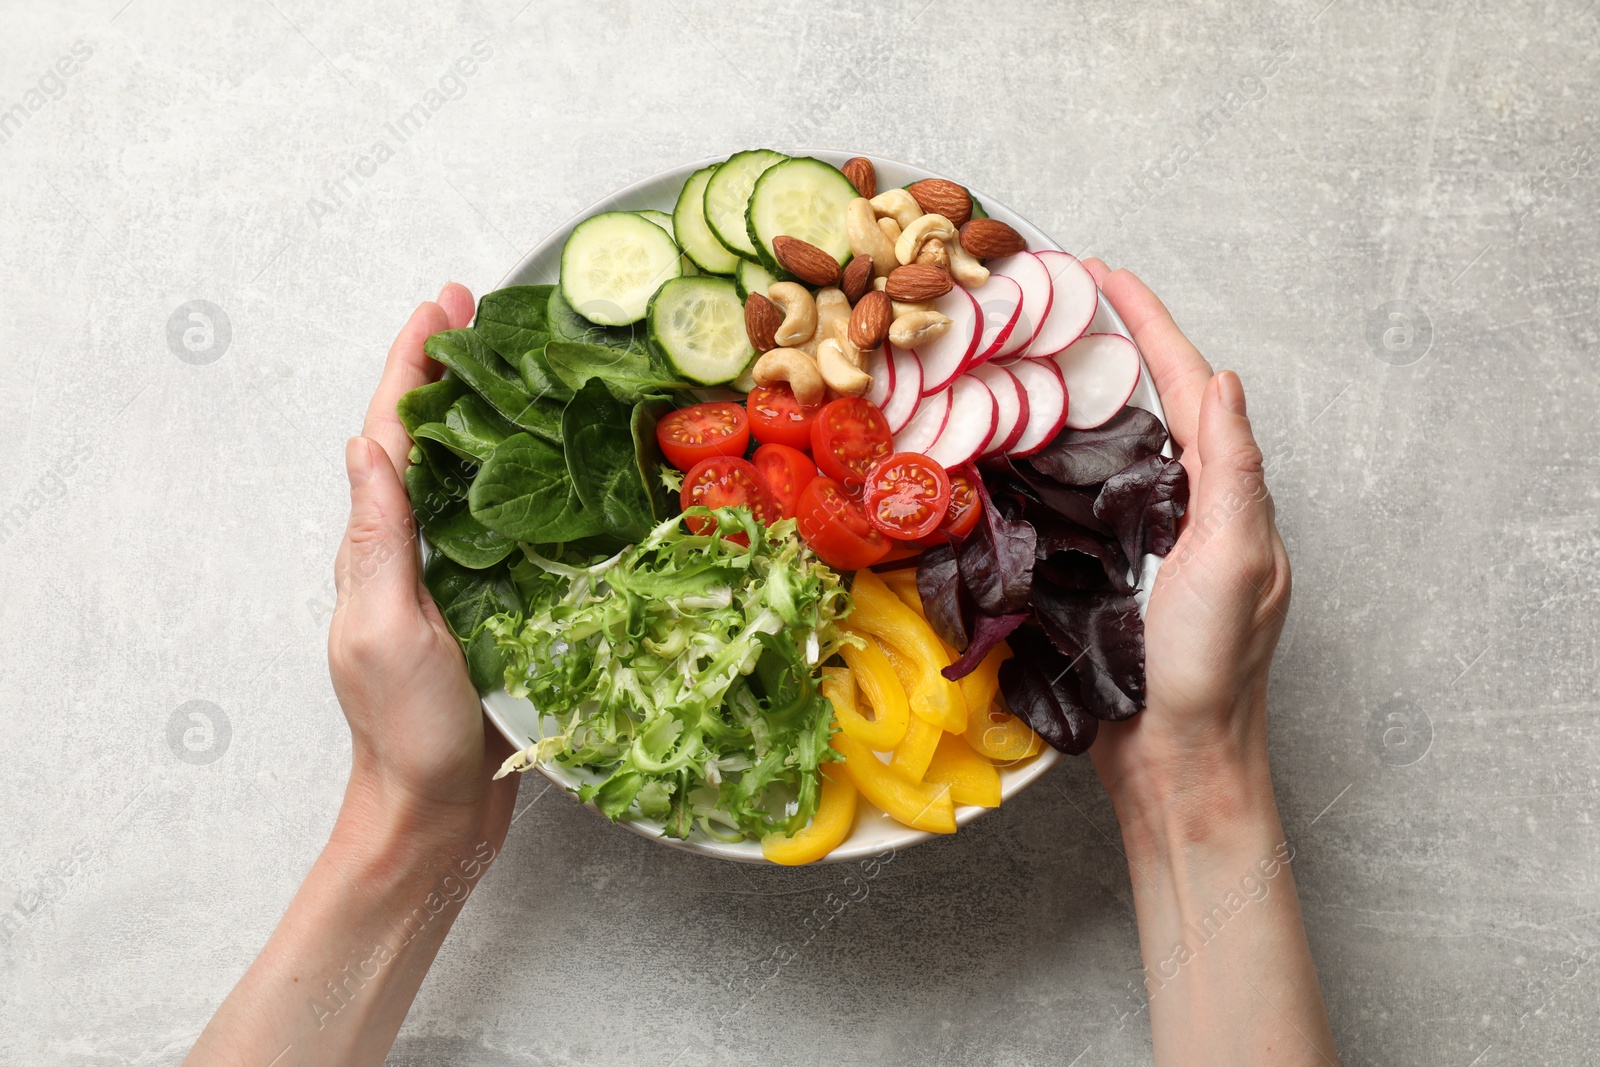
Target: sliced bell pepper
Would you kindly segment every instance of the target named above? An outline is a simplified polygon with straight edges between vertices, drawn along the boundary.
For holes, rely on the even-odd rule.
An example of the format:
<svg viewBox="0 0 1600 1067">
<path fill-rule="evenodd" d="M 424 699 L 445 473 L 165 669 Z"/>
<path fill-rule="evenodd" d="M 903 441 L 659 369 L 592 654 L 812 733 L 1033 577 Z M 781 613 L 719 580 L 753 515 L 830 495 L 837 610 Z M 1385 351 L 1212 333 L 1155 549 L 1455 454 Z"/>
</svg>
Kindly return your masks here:
<svg viewBox="0 0 1600 1067">
<path fill-rule="evenodd" d="M 958 681 L 968 708 L 969 720 L 975 716 L 980 709 L 987 709 L 993 703 L 998 690 L 998 674 L 1001 664 L 1012 656 L 1011 650 L 1003 641 L 994 646 L 975 669 Z"/>
<path fill-rule="evenodd" d="M 857 789 L 850 774 L 838 763 L 823 763 L 820 768 L 823 780 L 817 810 L 808 824 L 793 835 L 767 834 L 761 840 L 763 854 L 770 861 L 784 865 L 801 865 L 823 858 L 847 839 L 853 830 L 857 805 Z"/>
<path fill-rule="evenodd" d="M 879 577 L 870 570 L 857 571 L 852 590 L 854 608 L 848 620 L 852 630 L 863 631 L 904 654 L 915 664 L 915 670 L 908 675 L 901 671 L 901 678 L 912 712 L 951 732 L 964 732 L 967 719 L 967 708 L 959 687 L 939 673 L 951 662 L 950 655 L 928 623 L 891 592 Z"/>
<path fill-rule="evenodd" d="M 910 780 L 889 768 L 868 747 L 841 733 L 832 738 L 831 745 L 846 758 L 845 766 L 861 795 L 897 821 L 912 828 L 941 833 L 955 833 L 954 805 L 949 786 L 935 786 Z"/>
<path fill-rule="evenodd" d="M 849 711 L 839 715 L 840 726 L 852 736 L 877 751 L 889 751 L 904 738 L 910 717 L 909 704 L 903 687 L 891 664 L 875 641 L 867 636 L 865 649 L 846 644 L 841 650 L 851 675 Z M 871 706 L 874 718 L 867 719 L 854 700 L 857 688 Z M 824 695 L 830 695 L 824 682 Z"/>
<path fill-rule="evenodd" d="M 919 716 L 912 716 L 905 738 L 893 750 L 890 767 L 916 783 L 923 780 L 929 764 L 944 732 L 938 726 Z"/>
<path fill-rule="evenodd" d="M 940 739 L 936 750 L 923 778 L 924 783 L 950 786 L 952 800 L 958 804 L 970 804 L 988 808 L 998 807 L 1001 802 L 1001 783 L 999 774 L 993 763 L 976 753 L 962 736 L 946 733 Z"/>
<path fill-rule="evenodd" d="M 1034 756 L 1042 750 L 1044 742 L 1026 723 L 1008 713 L 996 703 L 991 703 L 986 711 L 975 713 L 969 716 L 969 724 L 964 736 L 974 750 L 987 758 L 1004 763 L 1013 763 Z"/>
</svg>

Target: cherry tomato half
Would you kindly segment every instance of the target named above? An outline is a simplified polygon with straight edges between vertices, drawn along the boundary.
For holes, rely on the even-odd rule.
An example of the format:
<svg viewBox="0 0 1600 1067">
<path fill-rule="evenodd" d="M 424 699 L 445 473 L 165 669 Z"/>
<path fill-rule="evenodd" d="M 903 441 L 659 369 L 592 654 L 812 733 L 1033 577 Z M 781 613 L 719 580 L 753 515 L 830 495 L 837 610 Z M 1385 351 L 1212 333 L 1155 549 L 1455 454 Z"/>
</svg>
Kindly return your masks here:
<svg viewBox="0 0 1600 1067">
<path fill-rule="evenodd" d="M 787 383 L 778 383 L 770 386 L 757 386 L 747 394 L 746 405 L 753 435 L 758 442 L 785 445 L 804 451 L 810 447 L 812 424 L 821 406 L 801 408 Z"/>
<path fill-rule="evenodd" d="M 951 498 L 951 482 L 941 465 L 921 453 L 901 452 L 879 461 L 869 472 L 865 484 L 865 512 L 872 525 L 895 540 L 911 541 L 929 536 L 944 522 Z"/>
<path fill-rule="evenodd" d="M 656 433 L 658 442 L 669 463 L 681 470 L 688 471 L 701 461 L 720 455 L 742 457 L 747 447 L 750 435 L 749 420 L 742 405 L 729 402 L 707 402 L 676 410 L 663 417 L 657 424 Z"/>
<path fill-rule="evenodd" d="M 846 496 L 843 485 L 831 478 L 821 475 L 808 483 L 800 495 L 796 522 L 801 536 L 822 561 L 837 570 L 848 571 L 867 567 L 881 560 L 890 551 L 891 541 L 870 524 L 864 512 Z"/>
<path fill-rule="evenodd" d="M 951 485 L 951 493 L 944 519 L 933 533 L 918 542 L 929 547 L 944 543 L 951 537 L 961 538 L 966 536 L 972 531 L 981 515 L 983 506 L 975 484 L 979 476 L 969 467 L 964 466 L 948 470 L 947 475 Z"/>
<path fill-rule="evenodd" d="M 817 468 L 810 458 L 798 449 L 782 444 L 763 444 L 756 450 L 752 462 L 762 476 L 785 518 L 795 517 L 800 493 L 810 481 L 817 476 Z"/>
<path fill-rule="evenodd" d="M 893 451 L 892 438 L 886 421 L 878 407 L 865 399 L 846 397 L 824 404 L 811 426 L 811 443 L 813 457 L 822 473 L 847 485 L 861 485 L 872 466 Z"/>
<path fill-rule="evenodd" d="M 781 517 L 779 507 L 753 463 L 737 457 L 715 456 L 697 463 L 685 476 L 680 494 L 680 504 L 685 510 L 692 506 L 701 505 L 712 508 L 743 505 L 749 507 L 758 521 L 768 525 Z M 686 523 L 693 533 L 708 533 L 715 529 L 715 521 L 702 517 L 691 517 Z M 730 539 L 744 538 L 743 533 Z"/>
</svg>

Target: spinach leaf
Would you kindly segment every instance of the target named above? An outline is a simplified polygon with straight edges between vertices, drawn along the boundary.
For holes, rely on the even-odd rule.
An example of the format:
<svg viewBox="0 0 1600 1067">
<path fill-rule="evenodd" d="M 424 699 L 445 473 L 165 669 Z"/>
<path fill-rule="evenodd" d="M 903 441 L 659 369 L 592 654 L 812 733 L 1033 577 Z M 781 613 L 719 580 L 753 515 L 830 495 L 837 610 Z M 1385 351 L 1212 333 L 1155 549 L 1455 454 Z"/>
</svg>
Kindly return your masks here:
<svg viewBox="0 0 1600 1067">
<path fill-rule="evenodd" d="M 514 540 L 489 530 L 473 518 L 464 502 L 454 498 L 425 465 L 417 464 L 407 469 L 405 480 L 417 520 L 433 547 L 462 566 L 476 570 L 490 567 L 506 558 L 515 546 Z"/>
<path fill-rule="evenodd" d="M 483 464 L 469 491 L 468 503 L 472 516 L 486 527 L 514 540 L 536 544 L 564 542 L 595 535 L 602 529 L 582 508 L 569 480 L 567 464 L 560 450 L 528 433 L 518 433 L 503 440 Z"/>
<path fill-rule="evenodd" d="M 484 622 L 498 614 L 513 614 L 521 611 L 521 604 L 507 567 L 502 563 L 488 570 L 474 571 L 462 567 L 440 552 L 429 560 L 422 579 L 464 652 L 471 679 L 480 692 L 500 688 L 504 683 L 506 655 L 498 649 L 493 635 L 479 629 Z"/>
<path fill-rule="evenodd" d="M 676 501 L 660 476 L 664 459 L 656 433 L 656 426 L 660 419 L 673 410 L 673 404 L 664 398 L 646 398 L 638 402 L 633 408 L 630 425 L 637 468 L 649 495 L 651 512 L 655 521 L 659 523 L 677 512 Z"/>
<path fill-rule="evenodd" d="M 396 404 L 397 415 L 414 443 L 412 462 L 427 464 L 438 482 L 448 490 L 453 497 L 463 500 L 473 475 L 473 464 L 459 452 L 432 438 L 426 427 L 440 423 L 454 403 L 471 394 L 466 385 L 458 379 L 452 378 L 430 383 L 413 390 L 402 396 Z"/>
<path fill-rule="evenodd" d="M 429 338 L 424 345 L 428 355 L 446 366 L 502 415 L 516 425 L 556 444 L 560 443 L 560 408 L 554 401 L 536 398 L 528 392 L 520 374 L 502 359 L 475 330 L 470 328 L 442 332 Z"/>
<path fill-rule="evenodd" d="M 1065 430 L 1043 449 L 1029 457 L 1028 463 L 1039 472 L 1065 485 L 1074 486 L 1092 486 L 1100 484 L 1138 460 L 1158 454 L 1168 438 L 1167 430 L 1154 414 L 1142 408 L 1127 406 L 1103 425 L 1092 430 Z"/>
<path fill-rule="evenodd" d="M 486 343 L 510 365 L 516 366 L 522 354 L 543 344 L 536 336 L 548 337 L 548 306 L 553 285 L 513 286 L 486 293 L 479 301 L 474 327 L 483 337 Z"/>
<path fill-rule="evenodd" d="M 545 328 L 555 341 L 590 344 L 632 351 L 644 355 L 648 355 L 647 327 L 642 323 L 630 326 L 612 327 L 596 325 L 577 312 L 565 298 L 559 286 L 554 286 L 549 298 Z"/>
<path fill-rule="evenodd" d="M 426 423 L 413 431 L 413 438 L 437 442 L 464 459 L 481 464 L 505 438 L 518 432 L 517 428 L 508 422 L 477 395 L 468 393 L 457 400 L 444 415 L 443 421 Z"/>
<path fill-rule="evenodd" d="M 1181 462 L 1154 454 L 1132 464 L 1107 480 L 1094 504 L 1094 515 L 1114 530 L 1128 560 L 1137 568 L 1145 554 L 1164 556 L 1170 552 L 1177 538 L 1177 521 L 1185 514 L 1188 497 L 1187 471 Z"/>
<path fill-rule="evenodd" d="M 566 406 L 562 419 L 568 473 L 584 508 L 591 514 L 601 530 L 628 541 L 641 540 L 655 524 L 651 493 L 644 481 L 636 455 L 632 425 L 632 412 L 621 404 L 599 381 L 588 381 Z"/>
<path fill-rule="evenodd" d="M 575 392 L 592 380 L 599 379 L 619 401 L 633 402 L 658 393 L 690 389 L 693 384 L 675 378 L 671 372 L 661 368 L 646 352 L 601 345 L 552 339 L 545 349 L 545 361 L 553 374 Z"/>
<path fill-rule="evenodd" d="M 441 422 L 452 405 L 470 390 L 459 378 L 449 378 L 429 383 L 412 390 L 401 397 L 396 404 L 397 415 L 408 434 L 414 436 L 418 427 L 430 423 Z"/>
<path fill-rule="evenodd" d="M 550 339 L 548 334 L 535 334 L 538 343 L 521 354 L 516 363 L 524 383 L 531 395 L 564 403 L 571 398 L 573 390 L 560 378 L 556 376 L 546 357 L 546 348 Z"/>
</svg>

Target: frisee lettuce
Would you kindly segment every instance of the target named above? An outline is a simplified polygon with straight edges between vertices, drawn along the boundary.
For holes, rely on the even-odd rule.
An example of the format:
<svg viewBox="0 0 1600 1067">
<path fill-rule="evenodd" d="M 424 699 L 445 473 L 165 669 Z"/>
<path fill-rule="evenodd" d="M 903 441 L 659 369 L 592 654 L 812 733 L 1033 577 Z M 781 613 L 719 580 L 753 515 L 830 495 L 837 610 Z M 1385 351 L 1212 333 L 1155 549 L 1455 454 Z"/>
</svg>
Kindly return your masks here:
<svg viewBox="0 0 1600 1067">
<path fill-rule="evenodd" d="M 849 611 L 849 598 L 836 573 L 819 562 L 797 536 L 793 519 L 763 527 L 746 508 L 696 509 L 661 523 L 637 544 L 596 564 L 578 565 L 546 558 L 529 548 L 512 573 L 527 610 L 493 617 L 483 624 L 506 659 L 505 687 L 556 720 L 557 730 L 505 761 L 500 776 L 545 761 L 596 771 L 601 777 L 579 791 L 613 821 L 631 813 L 662 821 L 665 835 L 682 838 L 697 824 L 712 836 L 732 841 L 776 831 L 792 833 L 809 823 L 817 805 L 819 763 L 835 758 L 828 746 L 833 709 L 816 689 L 817 668 L 848 639 L 835 624 Z M 714 533 L 699 536 L 684 529 L 684 516 L 715 516 Z"/>
</svg>

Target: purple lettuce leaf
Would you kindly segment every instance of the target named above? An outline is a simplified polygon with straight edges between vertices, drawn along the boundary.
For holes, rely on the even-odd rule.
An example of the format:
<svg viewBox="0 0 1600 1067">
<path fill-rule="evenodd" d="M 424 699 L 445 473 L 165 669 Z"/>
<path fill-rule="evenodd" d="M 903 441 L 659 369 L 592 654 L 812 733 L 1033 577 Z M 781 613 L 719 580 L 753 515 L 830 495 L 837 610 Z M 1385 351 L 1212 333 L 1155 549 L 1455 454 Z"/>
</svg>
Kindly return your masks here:
<svg viewBox="0 0 1600 1067">
<path fill-rule="evenodd" d="M 1037 535 L 1036 554 L 1040 560 L 1055 559 L 1066 556 L 1079 556 L 1095 561 L 1103 577 L 1101 581 L 1069 586 L 1076 588 L 1100 588 L 1108 586 L 1122 593 L 1130 593 L 1134 590 L 1127 577 L 1129 570 L 1128 562 L 1116 540 L 1093 533 L 1040 506 L 1034 506 L 1025 512 L 1026 517 L 1035 527 Z M 1060 560 L 1061 564 L 1076 573 L 1079 569 L 1073 560 Z"/>
<path fill-rule="evenodd" d="M 1024 459 L 1016 463 L 1013 469 L 1024 495 L 1066 520 L 1093 532 L 1109 535 L 1114 531 L 1093 510 L 1098 491 L 1095 487 L 1073 487 L 1060 484 L 1036 470 Z"/>
<path fill-rule="evenodd" d="M 967 619 L 973 613 L 965 602 L 955 551 L 950 542 L 925 550 L 918 561 L 917 585 L 926 618 L 932 628 L 945 643 L 958 650 L 968 649 L 969 633 Z"/>
<path fill-rule="evenodd" d="M 1168 439 L 1167 429 L 1154 414 L 1142 408 L 1127 406 L 1102 426 L 1089 430 L 1065 430 L 1043 449 L 1029 457 L 1028 462 L 1038 472 L 1067 486 L 1097 486 L 1137 461 L 1158 454 Z"/>
<path fill-rule="evenodd" d="M 1146 553 L 1164 556 L 1170 552 L 1177 538 L 1177 523 L 1186 511 L 1189 490 L 1186 470 L 1180 462 L 1157 455 L 1139 460 L 1107 480 L 1094 504 L 1094 514 L 1114 531 L 1127 558 L 1137 564 Z"/>
<path fill-rule="evenodd" d="M 1022 627 L 1013 633 L 1010 642 L 1015 655 L 1000 665 L 999 686 L 1007 708 L 1056 749 L 1070 755 L 1082 754 L 1092 745 L 1098 730 L 1098 720 L 1083 706 L 1069 664 L 1034 627 Z"/>
<path fill-rule="evenodd" d="M 1129 718 L 1143 709 L 1145 702 L 1144 626 L 1133 597 L 1102 591 L 1071 590 L 1036 582 L 1032 604 L 1034 617 L 1053 646 L 1071 661 L 1079 680 L 1084 704 L 1098 718 L 1116 721 Z"/>
<path fill-rule="evenodd" d="M 1009 636 L 1027 617 L 1025 612 L 998 616 L 980 615 L 976 618 L 971 639 L 964 652 L 956 661 L 942 670 L 943 677 L 956 682 L 974 670 L 994 647 Z"/>
<path fill-rule="evenodd" d="M 1026 522 L 1009 518 L 996 507 L 981 478 L 975 486 L 983 502 L 983 512 L 978 524 L 955 552 L 962 582 L 977 612 L 986 615 L 1005 615 L 1026 611 L 1031 590 L 1037 540 L 1034 528 Z"/>
</svg>

